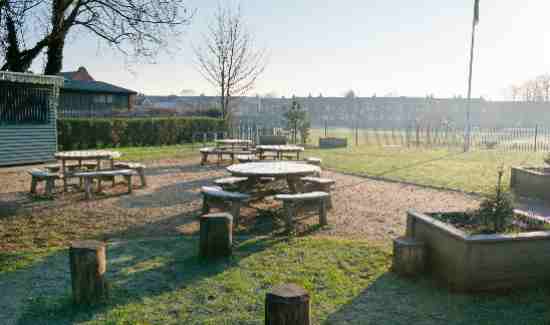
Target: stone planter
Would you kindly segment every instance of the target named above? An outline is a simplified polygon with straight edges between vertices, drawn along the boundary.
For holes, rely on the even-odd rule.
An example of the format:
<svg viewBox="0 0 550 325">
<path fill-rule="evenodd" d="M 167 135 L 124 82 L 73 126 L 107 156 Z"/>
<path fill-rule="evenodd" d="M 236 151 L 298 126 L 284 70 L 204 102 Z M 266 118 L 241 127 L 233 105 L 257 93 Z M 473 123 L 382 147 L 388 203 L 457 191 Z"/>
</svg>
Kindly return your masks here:
<svg viewBox="0 0 550 325">
<path fill-rule="evenodd" d="M 453 290 L 468 292 L 496 290 L 529 287 L 540 287 L 550 283 L 550 231 L 538 231 L 513 234 L 469 235 L 458 229 L 424 214 L 413 211 L 409 211 L 407 215 L 407 226 L 406 235 L 420 241 L 424 242 L 427 248 L 427 269 L 434 277 Z"/>
<path fill-rule="evenodd" d="M 550 168 L 511 167 L 511 181 L 510 186 L 515 195 L 525 197 L 529 197 L 547 200 L 550 200 Z"/>
<path fill-rule="evenodd" d="M 319 138 L 319 148 L 322 149 L 339 148 L 343 148 L 347 147 L 347 138 L 336 138 L 332 137 L 330 138 Z"/>
</svg>

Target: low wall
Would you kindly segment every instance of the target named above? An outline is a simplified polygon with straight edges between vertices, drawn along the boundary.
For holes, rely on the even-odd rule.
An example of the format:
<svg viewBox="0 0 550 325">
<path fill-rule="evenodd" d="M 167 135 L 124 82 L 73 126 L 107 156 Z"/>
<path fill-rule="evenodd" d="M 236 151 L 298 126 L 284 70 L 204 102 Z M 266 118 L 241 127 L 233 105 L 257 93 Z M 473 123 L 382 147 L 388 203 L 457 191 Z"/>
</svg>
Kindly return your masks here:
<svg viewBox="0 0 550 325">
<path fill-rule="evenodd" d="M 347 139 L 345 138 L 319 138 L 319 148 L 323 149 L 328 148 L 343 148 L 347 147 Z"/>
<path fill-rule="evenodd" d="M 511 181 L 510 186 L 514 193 L 520 196 L 537 198 L 546 200 L 550 200 L 550 174 L 543 173 L 539 171 L 534 170 L 521 167 L 511 167 Z"/>
<path fill-rule="evenodd" d="M 459 291 L 483 291 L 542 286 L 546 285 L 550 279 L 550 231 L 529 232 L 517 234 L 495 235 L 468 235 L 452 226 L 434 219 L 427 215 L 410 210 L 407 215 L 407 236 L 426 242 L 428 250 L 428 268 L 437 279 L 452 289 Z"/>
</svg>

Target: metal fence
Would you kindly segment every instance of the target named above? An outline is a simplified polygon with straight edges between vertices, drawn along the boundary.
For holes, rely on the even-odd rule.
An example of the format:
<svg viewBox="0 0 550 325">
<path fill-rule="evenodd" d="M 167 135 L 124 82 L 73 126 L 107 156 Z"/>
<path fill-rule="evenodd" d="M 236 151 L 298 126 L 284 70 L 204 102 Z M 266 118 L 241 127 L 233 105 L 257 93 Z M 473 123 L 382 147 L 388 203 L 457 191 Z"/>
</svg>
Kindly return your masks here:
<svg viewBox="0 0 550 325">
<path fill-rule="evenodd" d="M 406 128 L 330 128 L 314 129 L 310 144 L 316 145 L 319 137 L 339 137 L 346 138 L 351 145 L 397 146 L 411 148 L 441 148 L 446 147 L 459 149 L 464 147 L 465 129 L 444 127 L 417 126 Z M 531 128 L 473 128 L 470 137 L 470 150 L 495 150 L 525 152 L 550 151 L 550 128 L 539 126 Z"/>
</svg>

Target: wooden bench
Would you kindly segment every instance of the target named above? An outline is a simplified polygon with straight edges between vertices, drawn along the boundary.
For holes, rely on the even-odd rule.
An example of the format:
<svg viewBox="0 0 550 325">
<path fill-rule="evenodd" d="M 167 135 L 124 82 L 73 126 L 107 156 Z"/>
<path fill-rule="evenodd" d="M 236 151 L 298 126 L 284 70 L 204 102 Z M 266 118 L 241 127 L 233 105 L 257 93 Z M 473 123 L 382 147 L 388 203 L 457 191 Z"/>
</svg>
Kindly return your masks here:
<svg viewBox="0 0 550 325">
<path fill-rule="evenodd" d="M 147 186 L 145 174 L 145 170 L 146 166 L 144 164 L 133 162 L 115 162 L 114 164 L 114 168 L 119 169 L 128 169 L 136 171 L 140 178 L 142 188 Z"/>
<path fill-rule="evenodd" d="M 217 149 L 209 147 L 204 147 L 206 148 L 202 148 L 199 150 L 201 155 L 201 160 L 200 164 L 202 165 L 206 164 L 208 160 L 208 156 L 211 154 L 215 154 Z"/>
<path fill-rule="evenodd" d="M 230 204 L 230 208 L 234 223 L 235 227 L 237 227 L 239 223 L 240 215 L 240 209 L 243 203 L 249 200 L 250 196 L 246 194 L 236 192 L 232 192 L 224 191 L 221 187 L 217 186 L 203 186 L 201 189 L 201 193 L 203 197 L 203 202 L 202 213 L 207 215 L 210 211 L 210 208 L 215 207 L 225 208 L 225 205 L 228 201 Z M 219 203 L 223 204 L 220 207 Z"/>
<path fill-rule="evenodd" d="M 31 182 L 31 186 L 30 193 L 35 194 L 37 185 L 39 182 L 46 181 L 45 192 L 46 196 L 51 196 L 55 187 L 55 180 L 61 178 L 59 174 L 39 169 L 33 169 L 27 172 L 32 176 Z"/>
<path fill-rule="evenodd" d="M 76 162 L 72 163 L 68 163 L 66 164 L 66 168 L 69 172 L 73 172 L 78 170 L 82 167 L 84 167 L 87 169 L 97 169 L 97 162 L 93 161 L 85 161 L 80 165 Z M 59 172 L 62 168 L 60 164 L 48 164 L 50 165 L 45 165 L 44 168 L 50 172 L 55 173 Z"/>
<path fill-rule="evenodd" d="M 313 157 L 309 157 L 305 159 L 306 163 L 309 164 L 321 167 L 322 161 L 322 159 L 320 158 Z"/>
<path fill-rule="evenodd" d="M 305 183 L 307 191 L 319 191 L 329 193 L 329 197 L 327 200 L 327 208 L 330 209 L 332 208 L 332 199 L 330 194 L 332 189 L 332 185 L 334 185 L 335 181 L 331 179 L 326 178 L 314 177 L 310 176 L 308 177 L 304 177 L 300 179 Z"/>
<path fill-rule="evenodd" d="M 84 172 L 75 173 L 71 176 L 82 178 L 84 181 L 85 198 L 88 200 L 93 197 L 92 187 L 93 179 L 97 178 L 98 179 L 109 177 L 123 176 L 128 184 L 128 193 L 132 193 L 132 176 L 136 174 L 136 172 L 130 169 L 120 169 L 116 170 L 104 170 L 100 171 Z M 98 192 L 101 192 L 101 187 L 99 182 L 98 185 Z"/>
<path fill-rule="evenodd" d="M 226 177 L 224 178 L 218 179 L 214 181 L 215 184 L 221 187 L 225 190 L 229 191 L 234 190 L 242 191 L 246 190 L 246 187 L 248 179 L 247 177 Z"/>
<path fill-rule="evenodd" d="M 330 196 L 325 192 L 317 191 L 315 192 L 292 194 L 279 194 L 275 196 L 275 199 L 283 202 L 283 206 L 286 216 L 286 229 L 289 234 L 294 230 L 294 222 L 297 213 L 297 209 L 303 207 L 308 202 L 317 202 L 319 211 L 319 222 L 322 227 L 328 224 L 327 215 L 327 201 Z"/>
<path fill-rule="evenodd" d="M 239 163 L 253 162 L 258 160 L 258 158 L 253 154 L 242 154 L 236 156 L 237 161 L 241 162 Z"/>
</svg>

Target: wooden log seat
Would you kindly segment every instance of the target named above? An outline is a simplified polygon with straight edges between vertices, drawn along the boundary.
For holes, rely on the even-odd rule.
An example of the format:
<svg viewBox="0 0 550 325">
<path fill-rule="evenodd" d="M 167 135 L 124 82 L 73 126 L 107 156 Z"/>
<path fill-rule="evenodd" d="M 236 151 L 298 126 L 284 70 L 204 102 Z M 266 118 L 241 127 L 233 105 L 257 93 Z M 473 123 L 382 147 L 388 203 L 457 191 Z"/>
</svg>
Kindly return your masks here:
<svg viewBox="0 0 550 325">
<path fill-rule="evenodd" d="M 271 292 L 266 293 L 265 306 L 265 325 L 311 325 L 310 314 L 310 295 L 304 288 L 295 284 L 283 284 L 274 287 Z"/>
<path fill-rule="evenodd" d="M 39 182 L 46 182 L 45 191 L 46 196 L 52 196 L 55 188 L 55 180 L 59 179 L 61 175 L 40 169 L 32 169 L 27 172 L 31 175 L 31 186 L 30 193 L 36 194 L 36 189 Z"/>
<path fill-rule="evenodd" d="M 418 276 L 423 274 L 426 266 L 426 246 L 424 242 L 416 240 L 417 239 L 406 237 L 400 237 L 393 240 L 393 261 L 392 270 L 396 273 L 403 276 Z"/>
<path fill-rule="evenodd" d="M 243 203 L 247 202 L 250 198 L 250 196 L 246 194 L 237 192 L 231 192 L 223 190 L 220 186 L 203 186 L 201 189 L 201 193 L 203 197 L 203 202 L 202 213 L 207 215 L 210 211 L 210 208 L 214 207 L 225 208 L 229 204 L 231 213 L 235 227 L 237 227 L 239 223 L 240 215 L 240 209 Z"/>
<path fill-rule="evenodd" d="M 327 215 L 327 201 L 329 197 L 329 193 L 318 191 L 313 192 L 293 194 L 279 194 L 275 196 L 275 200 L 282 201 L 286 217 L 286 229 L 289 234 L 294 230 L 294 222 L 298 209 L 304 207 L 306 202 L 307 203 L 315 202 L 319 212 L 319 222 L 322 227 L 328 224 Z"/>
<path fill-rule="evenodd" d="M 233 217 L 228 213 L 213 213 L 211 214 L 206 214 L 201 216 L 200 221 L 200 235 L 199 256 L 207 259 L 212 258 L 227 257 L 232 254 L 232 227 Z"/>
<path fill-rule="evenodd" d="M 119 169 L 127 169 L 134 170 L 139 175 L 142 187 L 146 187 L 147 185 L 145 174 L 145 170 L 146 166 L 144 164 L 133 162 L 115 162 L 114 164 L 114 168 Z"/>
<path fill-rule="evenodd" d="M 331 193 L 332 187 L 335 183 L 335 181 L 331 179 L 326 178 L 314 177 L 304 177 L 300 179 L 304 182 L 306 187 L 307 191 L 319 191 L 329 193 L 329 197 L 327 200 L 327 208 L 332 210 L 332 200 Z"/>
<path fill-rule="evenodd" d="M 72 243 L 69 249 L 69 259 L 71 278 L 73 300 L 76 305 L 89 305 L 103 302 L 108 296 L 108 284 L 105 276 L 107 263 L 106 258 L 106 245 L 102 242 L 88 240 L 90 241 L 80 241 Z"/>
<path fill-rule="evenodd" d="M 84 181 L 85 198 L 88 200 L 93 197 L 92 187 L 93 179 L 101 179 L 106 177 L 110 177 L 123 176 L 128 184 L 128 193 L 132 193 L 132 176 L 136 174 L 136 172 L 130 169 L 119 169 L 117 170 L 107 170 L 88 172 L 81 172 L 73 174 L 74 177 L 78 177 L 83 179 Z M 101 187 L 98 181 L 98 192 L 101 192 Z"/>
</svg>

